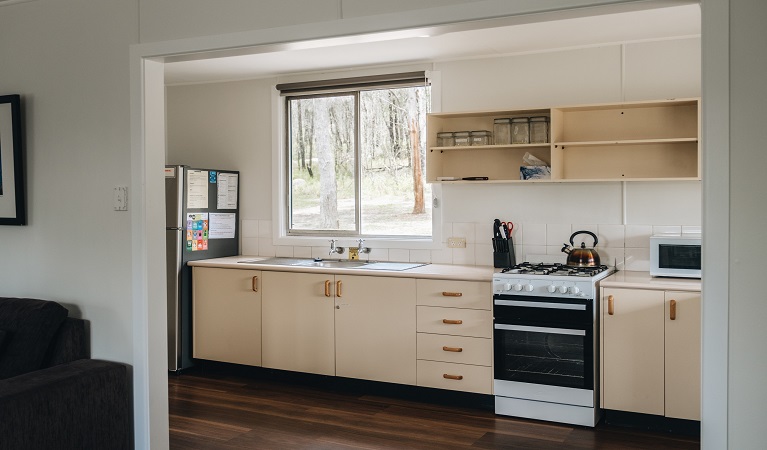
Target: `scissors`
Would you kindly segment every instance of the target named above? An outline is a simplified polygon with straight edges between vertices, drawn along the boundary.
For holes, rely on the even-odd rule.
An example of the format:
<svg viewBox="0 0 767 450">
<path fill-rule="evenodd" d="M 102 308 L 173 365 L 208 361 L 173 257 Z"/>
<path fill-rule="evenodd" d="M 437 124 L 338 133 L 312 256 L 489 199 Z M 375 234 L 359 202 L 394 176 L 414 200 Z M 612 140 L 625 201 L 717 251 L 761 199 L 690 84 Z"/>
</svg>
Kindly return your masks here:
<svg viewBox="0 0 767 450">
<path fill-rule="evenodd" d="M 512 232 L 514 228 L 514 224 L 510 221 L 506 222 L 500 222 L 501 226 L 501 232 L 504 238 L 510 238 L 511 236 L 511 232 Z"/>
</svg>

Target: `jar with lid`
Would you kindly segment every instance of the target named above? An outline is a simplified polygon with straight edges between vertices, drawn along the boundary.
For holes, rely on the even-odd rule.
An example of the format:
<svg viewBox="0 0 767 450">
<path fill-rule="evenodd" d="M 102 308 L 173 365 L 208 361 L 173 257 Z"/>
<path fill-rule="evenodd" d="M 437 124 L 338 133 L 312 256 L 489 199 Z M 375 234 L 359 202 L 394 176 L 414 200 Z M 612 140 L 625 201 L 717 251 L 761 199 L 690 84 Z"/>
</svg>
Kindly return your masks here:
<svg viewBox="0 0 767 450">
<path fill-rule="evenodd" d="M 482 130 L 477 131 L 472 131 L 470 137 L 471 135 L 471 145 L 475 146 L 486 145 L 492 145 L 492 135 L 490 131 Z"/>
<path fill-rule="evenodd" d="M 494 120 L 493 134 L 494 136 L 494 143 L 497 145 L 507 145 L 511 144 L 511 119 L 507 118 L 499 118 Z"/>
<path fill-rule="evenodd" d="M 537 117 L 531 117 L 530 120 L 529 125 L 530 143 L 549 143 L 548 133 L 549 123 L 549 118 L 546 116 L 539 116 Z"/>
<path fill-rule="evenodd" d="M 511 144 L 527 144 L 530 142 L 529 123 L 529 118 L 525 117 L 519 117 L 511 119 Z"/>
<path fill-rule="evenodd" d="M 454 142 L 455 146 L 470 146 L 470 131 L 459 131 L 454 133 Z"/>
<path fill-rule="evenodd" d="M 450 147 L 455 145 L 454 134 L 453 132 L 438 132 L 437 135 L 437 146 L 442 147 Z"/>
</svg>

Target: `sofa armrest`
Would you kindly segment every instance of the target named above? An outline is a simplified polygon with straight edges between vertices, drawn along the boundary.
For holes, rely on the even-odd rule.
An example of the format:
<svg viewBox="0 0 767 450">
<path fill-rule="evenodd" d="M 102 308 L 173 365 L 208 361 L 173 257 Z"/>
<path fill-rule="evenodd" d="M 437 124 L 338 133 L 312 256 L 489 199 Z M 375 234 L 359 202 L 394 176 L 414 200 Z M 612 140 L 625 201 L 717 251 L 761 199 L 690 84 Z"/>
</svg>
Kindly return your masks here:
<svg viewBox="0 0 767 450">
<path fill-rule="evenodd" d="M 129 449 L 132 444 L 132 414 L 129 395 L 128 367 L 124 364 L 99 360 L 84 359 L 28 373 L 0 381 L 0 449 Z"/>
</svg>

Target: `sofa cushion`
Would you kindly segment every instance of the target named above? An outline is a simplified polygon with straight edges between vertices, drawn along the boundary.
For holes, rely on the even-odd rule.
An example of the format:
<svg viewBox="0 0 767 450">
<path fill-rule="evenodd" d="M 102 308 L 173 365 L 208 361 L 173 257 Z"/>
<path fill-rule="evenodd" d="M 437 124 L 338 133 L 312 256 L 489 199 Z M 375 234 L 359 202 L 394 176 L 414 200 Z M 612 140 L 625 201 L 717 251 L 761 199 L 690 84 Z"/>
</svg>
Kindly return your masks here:
<svg viewBox="0 0 767 450">
<path fill-rule="evenodd" d="M 16 298 L 0 298 L 0 329 L 5 331 L 3 346 L 4 350 L 0 356 L 0 379 L 8 378 L 35 370 L 40 369 L 53 337 L 69 313 L 65 308 L 56 302 L 32 299 Z"/>
</svg>

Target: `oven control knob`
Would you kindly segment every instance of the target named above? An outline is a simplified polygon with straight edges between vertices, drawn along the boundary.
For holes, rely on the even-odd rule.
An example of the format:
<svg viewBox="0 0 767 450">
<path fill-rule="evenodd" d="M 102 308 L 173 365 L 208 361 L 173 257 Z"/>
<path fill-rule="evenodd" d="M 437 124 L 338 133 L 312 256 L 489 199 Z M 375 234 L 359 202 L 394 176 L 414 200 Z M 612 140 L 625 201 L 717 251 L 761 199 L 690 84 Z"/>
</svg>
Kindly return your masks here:
<svg viewBox="0 0 767 450">
<path fill-rule="evenodd" d="M 564 286 L 559 286 L 559 292 L 563 294 L 567 293 L 568 289 L 567 287 L 563 285 Z"/>
<path fill-rule="evenodd" d="M 534 286 L 532 284 L 528 284 L 524 286 L 525 291 L 530 292 L 532 292 L 534 290 Z"/>
<path fill-rule="evenodd" d="M 553 285 L 549 285 L 547 288 L 547 291 L 550 293 L 555 293 L 557 290 L 557 286 Z"/>
<path fill-rule="evenodd" d="M 516 291 L 520 291 L 524 288 L 523 287 L 520 283 L 517 283 L 513 285 L 513 289 Z"/>
<path fill-rule="evenodd" d="M 512 287 L 511 283 L 505 283 L 502 288 L 502 289 L 506 291 L 510 291 L 512 288 Z"/>
<path fill-rule="evenodd" d="M 573 286 L 569 288 L 568 291 L 571 294 L 577 294 L 581 291 L 580 290 L 577 286 Z"/>
</svg>

